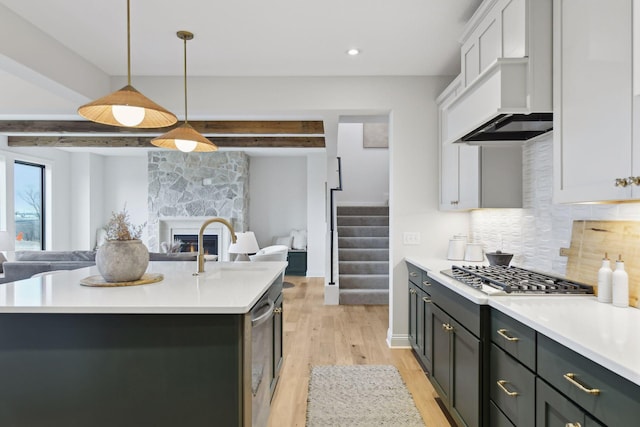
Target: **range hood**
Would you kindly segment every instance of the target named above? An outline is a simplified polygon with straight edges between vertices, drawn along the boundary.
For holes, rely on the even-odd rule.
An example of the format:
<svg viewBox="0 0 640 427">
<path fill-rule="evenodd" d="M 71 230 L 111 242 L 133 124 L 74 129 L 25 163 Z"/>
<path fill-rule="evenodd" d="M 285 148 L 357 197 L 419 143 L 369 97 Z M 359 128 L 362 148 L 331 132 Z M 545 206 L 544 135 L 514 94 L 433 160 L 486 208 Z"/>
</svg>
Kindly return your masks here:
<svg viewBox="0 0 640 427">
<path fill-rule="evenodd" d="M 459 142 L 464 142 L 471 145 L 476 145 L 485 142 L 512 141 L 524 141 L 535 138 L 548 132 L 553 129 L 553 113 L 532 113 L 530 114 L 500 114 L 486 123 L 480 126 L 471 132 L 460 138 Z"/>
<path fill-rule="evenodd" d="M 523 58 L 499 58 L 461 92 L 449 103 L 443 107 L 443 143 L 464 143 L 472 145 L 493 145 L 511 142 L 521 142 L 539 137 L 552 130 L 553 124 L 551 80 L 551 63 L 531 62 L 527 56 Z"/>
</svg>

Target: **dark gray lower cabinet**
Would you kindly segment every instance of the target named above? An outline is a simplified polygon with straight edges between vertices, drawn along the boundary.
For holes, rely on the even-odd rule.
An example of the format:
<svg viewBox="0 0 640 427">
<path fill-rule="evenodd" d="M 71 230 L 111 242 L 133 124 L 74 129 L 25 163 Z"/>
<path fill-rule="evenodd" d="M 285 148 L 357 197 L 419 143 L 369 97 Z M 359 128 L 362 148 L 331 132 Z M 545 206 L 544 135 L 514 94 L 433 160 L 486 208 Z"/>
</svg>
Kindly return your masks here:
<svg viewBox="0 0 640 427">
<path fill-rule="evenodd" d="M 477 427 L 481 425 L 480 409 L 481 399 L 481 386 L 482 382 L 481 373 L 482 350 L 481 341 L 437 306 L 432 306 L 433 361 L 433 370 L 431 381 L 456 422 L 462 426 Z"/>
<path fill-rule="evenodd" d="M 604 427 L 592 418 L 583 410 L 577 406 L 538 377 L 536 391 L 536 427 Z"/>
<path fill-rule="evenodd" d="M 432 356 L 432 343 L 430 321 L 431 323 L 431 296 L 423 289 L 414 283 L 409 282 L 409 340 L 414 351 L 423 367 L 427 372 L 431 372 L 432 368 L 431 360 Z"/>
</svg>

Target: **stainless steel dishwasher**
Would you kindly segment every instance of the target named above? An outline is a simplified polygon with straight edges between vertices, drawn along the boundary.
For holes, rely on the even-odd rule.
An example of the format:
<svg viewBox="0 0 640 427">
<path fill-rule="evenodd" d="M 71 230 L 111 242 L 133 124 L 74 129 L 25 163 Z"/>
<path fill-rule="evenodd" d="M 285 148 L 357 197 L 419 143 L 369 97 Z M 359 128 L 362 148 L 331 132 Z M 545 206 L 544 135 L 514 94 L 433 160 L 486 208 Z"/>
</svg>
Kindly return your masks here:
<svg viewBox="0 0 640 427">
<path fill-rule="evenodd" d="M 274 304 L 282 288 L 282 282 L 276 282 L 253 307 L 249 314 L 251 319 L 251 377 L 251 418 L 253 427 L 263 427 L 267 426 L 270 410 L 271 393 L 270 386 L 273 377 L 274 355 Z"/>
</svg>

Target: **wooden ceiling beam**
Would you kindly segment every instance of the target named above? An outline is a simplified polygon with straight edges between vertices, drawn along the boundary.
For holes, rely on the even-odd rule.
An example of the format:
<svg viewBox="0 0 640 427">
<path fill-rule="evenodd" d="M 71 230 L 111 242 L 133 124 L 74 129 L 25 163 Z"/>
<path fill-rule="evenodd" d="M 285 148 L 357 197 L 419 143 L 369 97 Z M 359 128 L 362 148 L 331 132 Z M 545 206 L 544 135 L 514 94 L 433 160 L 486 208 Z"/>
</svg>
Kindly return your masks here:
<svg viewBox="0 0 640 427">
<path fill-rule="evenodd" d="M 142 129 L 110 126 L 88 121 L 39 120 L 9 120 L 0 122 L 0 134 L 15 134 L 24 133 L 48 135 L 83 134 L 132 134 L 159 135 L 182 124 L 181 120 L 175 126 L 159 129 Z M 323 121 L 188 121 L 197 131 L 206 136 L 219 134 L 276 135 L 324 135 Z"/>
<path fill-rule="evenodd" d="M 45 147 L 58 148 L 81 147 L 108 148 L 117 147 L 157 148 L 150 143 L 152 137 L 124 137 L 118 136 L 114 137 L 106 136 L 99 137 L 87 136 L 8 136 L 8 147 Z M 257 148 L 261 147 L 278 148 L 325 148 L 325 137 L 280 137 L 276 136 L 262 137 L 249 137 L 231 136 L 229 137 L 207 137 L 219 147 L 248 148 Z"/>
</svg>

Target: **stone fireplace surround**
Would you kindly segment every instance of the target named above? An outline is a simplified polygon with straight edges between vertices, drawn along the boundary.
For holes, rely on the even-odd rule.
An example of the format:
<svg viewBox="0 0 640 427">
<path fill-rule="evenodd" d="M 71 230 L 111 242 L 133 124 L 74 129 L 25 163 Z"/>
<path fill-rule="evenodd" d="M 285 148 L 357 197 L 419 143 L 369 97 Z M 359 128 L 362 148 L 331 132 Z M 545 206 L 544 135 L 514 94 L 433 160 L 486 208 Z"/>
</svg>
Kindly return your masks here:
<svg viewBox="0 0 640 427">
<path fill-rule="evenodd" d="M 205 220 L 214 217 L 220 217 L 230 221 L 237 232 L 248 230 L 249 170 L 249 157 L 242 152 L 186 153 L 174 151 L 154 151 L 148 153 L 148 179 L 149 185 L 148 198 L 149 218 L 148 222 L 149 244 L 149 251 L 158 251 L 162 241 L 172 242 L 175 234 L 198 234 L 200 227 Z M 231 241 L 229 232 L 223 224 L 213 223 L 205 229 L 205 235 L 217 235 L 219 260 L 229 260 L 228 249 Z"/>
</svg>

